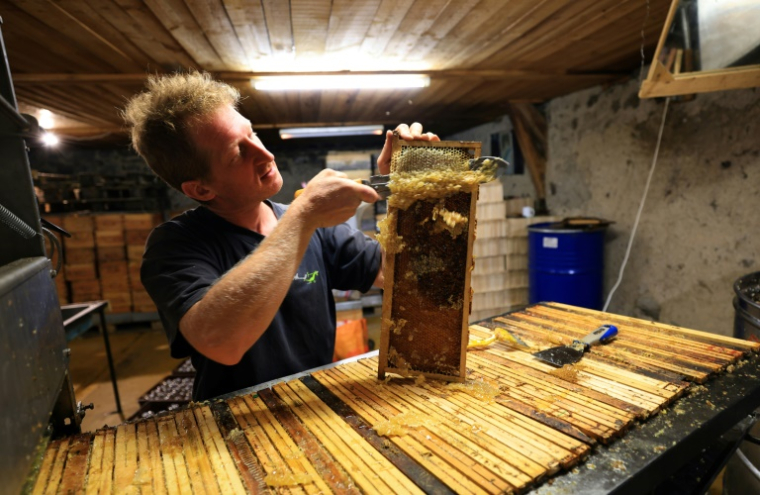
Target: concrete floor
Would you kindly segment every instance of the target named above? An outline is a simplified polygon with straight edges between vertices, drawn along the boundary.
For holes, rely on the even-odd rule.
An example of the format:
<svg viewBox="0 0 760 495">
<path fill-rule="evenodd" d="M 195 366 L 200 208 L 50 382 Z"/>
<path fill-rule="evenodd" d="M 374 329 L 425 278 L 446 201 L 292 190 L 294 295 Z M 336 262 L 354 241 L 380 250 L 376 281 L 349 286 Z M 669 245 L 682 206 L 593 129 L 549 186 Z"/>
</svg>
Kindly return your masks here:
<svg viewBox="0 0 760 495">
<path fill-rule="evenodd" d="M 114 426 L 122 423 L 139 409 L 138 399 L 171 372 L 181 361 L 170 357 L 168 344 L 163 330 L 155 330 L 147 328 L 114 331 L 108 334 L 115 366 L 123 417 L 118 414 L 102 336 L 92 330 L 68 344 L 71 351 L 70 370 L 76 398 L 84 404 L 94 403 L 95 409 L 87 411 L 82 424 L 82 431 L 93 431 L 104 426 Z"/>
</svg>

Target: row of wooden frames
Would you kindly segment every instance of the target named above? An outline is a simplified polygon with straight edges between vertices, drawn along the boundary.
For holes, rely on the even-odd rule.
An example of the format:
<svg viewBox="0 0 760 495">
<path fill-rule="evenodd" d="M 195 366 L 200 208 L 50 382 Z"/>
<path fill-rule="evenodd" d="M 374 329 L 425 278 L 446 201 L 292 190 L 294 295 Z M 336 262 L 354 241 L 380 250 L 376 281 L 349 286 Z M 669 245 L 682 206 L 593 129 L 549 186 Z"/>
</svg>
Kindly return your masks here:
<svg viewBox="0 0 760 495">
<path fill-rule="evenodd" d="M 286 493 L 522 493 L 582 461 L 597 443 L 607 443 L 676 400 L 693 383 L 700 383 L 758 352 L 760 344 L 558 304 L 542 304 L 471 326 L 471 340 L 487 339 L 497 327 L 509 330 L 529 347 L 518 349 L 503 341 L 468 352 L 468 377 L 465 385 L 398 377 L 378 382 L 376 357 L 359 359 L 251 394 L 209 403 L 194 404 L 173 413 L 50 442 L 31 486 L 33 493 L 257 493 L 271 491 Z M 593 347 L 573 371 L 571 379 L 533 357 L 530 353 L 580 338 L 604 322 L 619 326 L 619 336 L 607 345 Z"/>
</svg>

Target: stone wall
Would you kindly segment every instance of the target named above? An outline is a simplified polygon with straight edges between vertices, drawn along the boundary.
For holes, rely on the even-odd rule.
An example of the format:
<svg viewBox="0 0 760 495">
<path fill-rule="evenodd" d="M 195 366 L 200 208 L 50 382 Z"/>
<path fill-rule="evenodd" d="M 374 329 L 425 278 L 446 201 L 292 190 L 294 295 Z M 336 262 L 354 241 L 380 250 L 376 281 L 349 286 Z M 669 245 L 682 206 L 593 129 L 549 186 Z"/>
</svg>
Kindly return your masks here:
<svg viewBox="0 0 760 495">
<path fill-rule="evenodd" d="M 733 282 L 742 275 L 760 270 L 760 89 L 750 89 L 702 94 L 688 102 L 670 102 L 658 162 L 623 279 L 610 304 L 609 311 L 729 335 L 733 333 Z M 607 232 L 605 268 L 605 296 L 616 281 L 652 162 L 665 100 L 642 100 L 637 97 L 638 77 L 606 88 L 597 87 L 552 100 L 542 107 L 548 119 L 547 203 L 552 215 L 601 217 L 615 222 Z M 484 154 L 489 154 L 489 134 L 512 128 L 507 118 L 445 138 L 482 140 Z M 524 175 L 502 176 L 505 195 L 536 195 L 527 170 Z"/>
<path fill-rule="evenodd" d="M 692 102 L 670 102 L 656 168 L 622 283 L 610 303 L 610 311 L 728 335 L 733 332 L 733 282 L 741 276 L 760 269 L 760 90 L 755 89 L 699 94 Z M 640 100 L 637 95 L 638 80 L 632 79 L 626 83 L 583 91 L 553 100 L 545 108 L 549 123 L 548 204 L 552 214 L 596 216 L 615 221 L 607 236 L 605 270 L 605 293 L 614 286 L 652 162 L 665 100 Z"/>
</svg>

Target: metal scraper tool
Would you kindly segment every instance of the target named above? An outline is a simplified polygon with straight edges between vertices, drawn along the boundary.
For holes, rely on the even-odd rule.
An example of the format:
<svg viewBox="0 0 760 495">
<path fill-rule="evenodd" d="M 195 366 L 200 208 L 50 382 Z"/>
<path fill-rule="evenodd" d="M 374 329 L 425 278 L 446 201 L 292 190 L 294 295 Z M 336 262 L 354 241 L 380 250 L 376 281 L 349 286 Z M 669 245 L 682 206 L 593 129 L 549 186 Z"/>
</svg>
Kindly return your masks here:
<svg viewBox="0 0 760 495">
<path fill-rule="evenodd" d="M 600 343 L 604 343 L 616 336 L 618 332 L 617 326 L 609 324 L 604 324 L 580 340 L 576 339 L 569 345 L 556 347 L 534 353 L 533 356 L 549 364 L 559 367 L 566 365 L 575 363 L 581 359 L 586 351 L 593 345 Z"/>
<path fill-rule="evenodd" d="M 382 199 L 386 199 L 391 193 L 389 185 L 391 181 L 390 175 L 375 175 L 368 178 L 370 179 L 353 179 L 358 183 L 372 187 Z M 509 166 L 508 162 L 498 157 L 486 156 L 481 157 L 469 160 L 469 167 L 471 171 L 476 171 L 482 168 L 487 167 L 497 170 L 501 166 L 505 167 Z M 303 189 L 298 189 L 293 197 L 297 198 L 303 191 Z"/>
</svg>

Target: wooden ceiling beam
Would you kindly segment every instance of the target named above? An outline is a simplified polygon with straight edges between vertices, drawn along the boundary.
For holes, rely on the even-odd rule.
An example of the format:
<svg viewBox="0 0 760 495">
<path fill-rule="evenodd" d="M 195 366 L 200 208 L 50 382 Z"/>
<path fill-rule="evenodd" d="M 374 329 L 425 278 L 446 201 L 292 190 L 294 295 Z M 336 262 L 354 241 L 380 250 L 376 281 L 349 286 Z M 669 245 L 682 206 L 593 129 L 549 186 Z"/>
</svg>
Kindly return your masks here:
<svg viewBox="0 0 760 495">
<path fill-rule="evenodd" d="M 452 69 L 436 71 L 432 70 L 410 71 L 356 71 L 320 72 L 210 72 L 213 76 L 226 81 L 244 81 L 257 77 L 292 75 L 365 75 L 420 74 L 436 79 L 461 78 L 494 79 L 535 78 L 540 79 L 561 77 L 570 79 L 577 78 L 603 81 L 620 77 L 625 74 L 615 72 L 571 73 L 559 70 L 530 70 L 516 69 L 512 70 L 488 69 Z M 78 73 L 74 74 L 64 73 L 15 73 L 13 77 L 14 84 L 24 85 L 39 84 L 54 84 L 58 85 L 81 84 L 121 83 L 140 84 L 146 80 L 148 74 L 142 73 Z"/>
</svg>

